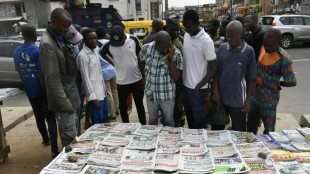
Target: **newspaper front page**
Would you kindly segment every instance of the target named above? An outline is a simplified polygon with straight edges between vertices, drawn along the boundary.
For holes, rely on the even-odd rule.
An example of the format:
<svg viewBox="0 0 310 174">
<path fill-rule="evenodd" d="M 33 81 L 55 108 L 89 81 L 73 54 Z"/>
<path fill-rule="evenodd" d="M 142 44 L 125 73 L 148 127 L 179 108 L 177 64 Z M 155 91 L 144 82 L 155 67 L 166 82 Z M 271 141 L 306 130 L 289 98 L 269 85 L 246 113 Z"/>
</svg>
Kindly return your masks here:
<svg viewBox="0 0 310 174">
<path fill-rule="evenodd" d="M 92 153 L 89 157 L 87 162 L 88 164 L 99 165 L 114 167 L 116 167 L 120 166 L 121 162 L 120 164 L 123 155 L 124 147 L 120 147 L 106 146 L 99 145 L 96 151 Z"/>
<path fill-rule="evenodd" d="M 128 171 L 138 171 L 136 172 L 145 171 L 151 171 L 154 169 L 155 165 L 155 151 L 151 151 L 135 150 L 125 149 L 124 154 L 122 160 L 122 170 Z"/>
<path fill-rule="evenodd" d="M 178 169 L 179 158 L 179 154 L 158 154 L 157 152 L 155 160 L 155 170 L 163 171 L 174 172 L 172 171 L 177 171 Z"/>
</svg>

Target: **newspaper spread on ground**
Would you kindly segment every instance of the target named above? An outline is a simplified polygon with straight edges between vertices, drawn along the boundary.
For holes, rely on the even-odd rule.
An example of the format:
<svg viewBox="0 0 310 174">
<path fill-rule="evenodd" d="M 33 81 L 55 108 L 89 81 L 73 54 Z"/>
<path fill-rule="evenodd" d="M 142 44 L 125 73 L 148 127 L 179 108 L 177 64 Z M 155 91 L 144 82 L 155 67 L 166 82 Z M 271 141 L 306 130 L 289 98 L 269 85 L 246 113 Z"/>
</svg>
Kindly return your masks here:
<svg viewBox="0 0 310 174">
<path fill-rule="evenodd" d="M 121 163 L 120 164 L 123 155 L 124 147 L 120 147 L 106 146 L 99 145 L 96 151 L 92 153 L 89 157 L 87 161 L 88 164 L 99 165 L 109 166 L 114 167 L 118 167 Z"/>
<path fill-rule="evenodd" d="M 70 152 L 72 153 L 66 153 L 62 152 L 46 167 L 43 169 L 47 170 L 56 171 L 65 173 L 66 172 L 80 172 L 84 165 L 85 165 L 89 155 L 87 154 L 76 153 Z M 68 156 L 77 156 L 77 162 L 69 162 L 68 160 Z"/>
<path fill-rule="evenodd" d="M 282 133 L 286 136 L 292 141 L 301 142 L 305 142 L 305 138 L 299 131 L 295 130 L 283 130 Z"/>
<path fill-rule="evenodd" d="M 70 172 L 56 171 L 52 171 L 44 169 L 38 174 L 80 174 L 80 172 Z"/>
<path fill-rule="evenodd" d="M 180 154 L 182 155 L 197 156 L 205 155 L 208 151 L 207 147 L 205 143 L 193 143 L 187 142 L 183 142 L 179 144 L 181 144 Z"/>
<path fill-rule="evenodd" d="M 275 162 L 282 161 L 291 161 L 296 160 L 296 156 L 291 152 L 283 150 L 271 150 L 272 154 L 272 158 Z"/>
<path fill-rule="evenodd" d="M 256 158 L 260 152 L 265 152 L 263 153 L 271 154 L 271 151 L 261 142 L 255 142 L 257 143 L 253 143 L 239 144 L 235 145 L 237 149 L 243 157 L 250 158 Z"/>
<path fill-rule="evenodd" d="M 301 151 L 310 151 L 310 145 L 306 142 L 296 142 L 292 141 L 291 144 L 297 149 Z"/>
<path fill-rule="evenodd" d="M 301 152 L 299 153 L 293 153 L 296 157 L 296 161 L 297 161 L 301 163 L 310 163 L 310 153 L 308 152 Z"/>
<path fill-rule="evenodd" d="M 259 141 L 252 132 L 246 132 L 234 131 L 229 132 L 231 133 L 231 135 L 232 141 L 236 144 L 241 144 L 248 143 L 246 139 L 246 137 L 252 137 L 256 139 L 256 142 L 260 142 Z"/>
<path fill-rule="evenodd" d="M 250 169 L 251 171 L 248 173 L 253 173 L 255 171 L 263 171 L 269 173 L 271 173 L 270 172 L 275 174 L 278 173 L 274 162 L 271 158 L 266 159 L 258 158 L 245 158 L 244 160 L 247 165 Z"/>
<path fill-rule="evenodd" d="M 281 173 L 296 174 L 300 174 L 307 173 L 306 171 L 301 164 L 296 161 L 282 161 L 280 162 L 276 162 L 276 165 L 278 169 Z"/>
<path fill-rule="evenodd" d="M 154 172 L 153 171 L 145 172 L 138 172 L 128 171 L 122 170 L 120 174 L 154 174 Z"/>
<path fill-rule="evenodd" d="M 130 143 L 127 147 L 128 149 L 132 149 L 147 150 L 151 150 L 156 148 L 157 144 L 157 136 L 134 136 L 134 137 Z"/>
<path fill-rule="evenodd" d="M 176 127 L 178 128 L 172 127 L 164 126 L 161 131 L 160 134 L 181 134 L 181 132 L 182 128 L 180 127 Z"/>
<path fill-rule="evenodd" d="M 103 123 L 99 124 L 95 124 L 88 129 L 87 132 L 106 132 L 110 130 L 112 128 L 115 123 Z"/>
<path fill-rule="evenodd" d="M 280 149 L 281 147 L 281 145 L 277 142 L 272 139 L 269 135 L 263 134 L 261 135 L 256 135 L 257 138 L 261 140 L 266 147 L 270 149 Z"/>
<path fill-rule="evenodd" d="M 231 144 L 232 142 L 229 131 L 207 131 L 207 145 L 210 146 L 225 146 L 227 144 Z"/>
<path fill-rule="evenodd" d="M 181 134 L 182 141 L 187 142 L 205 142 L 206 140 L 206 134 L 204 129 L 189 129 L 183 128 Z"/>
<path fill-rule="evenodd" d="M 238 157 L 220 158 L 214 158 L 215 171 L 214 169 L 213 173 L 243 173 L 249 171 L 249 169 L 247 165 L 244 162 L 240 156 L 236 156 Z"/>
<path fill-rule="evenodd" d="M 159 134 L 158 136 L 158 140 L 161 141 L 180 141 L 181 139 L 181 134 Z"/>
<path fill-rule="evenodd" d="M 181 146 L 180 142 L 176 141 L 158 141 L 157 148 L 157 149 L 156 153 L 159 154 L 169 154 L 181 152 L 180 151 Z"/>
<path fill-rule="evenodd" d="M 122 169 L 128 171 L 128 170 L 133 171 L 150 171 L 154 169 L 155 165 L 155 151 L 151 151 L 135 150 L 125 149 L 124 154 L 122 160 Z"/>
<path fill-rule="evenodd" d="M 112 146 L 125 146 L 129 144 L 134 136 L 135 135 L 129 135 L 121 133 L 111 133 L 113 134 L 109 134 L 104 140 L 100 142 L 101 145 Z"/>
<path fill-rule="evenodd" d="M 92 140 L 97 140 L 101 141 L 102 140 L 106 137 L 108 136 L 108 132 L 107 131 L 105 132 L 97 132 L 87 131 L 85 132 L 79 137 L 79 141 Z"/>
<path fill-rule="evenodd" d="M 269 132 L 269 136 L 277 142 L 280 143 L 286 143 L 290 142 L 290 139 L 286 137 L 286 136 L 281 133 L 275 132 Z"/>
<path fill-rule="evenodd" d="M 190 156 L 180 155 L 179 160 L 179 169 L 181 173 L 188 172 L 200 173 L 211 172 L 214 168 L 214 164 L 213 162 L 211 153 L 207 153 L 206 155 L 200 156 Z"/>
<path fill-rule="evenodd" d="M 135 130 L 133 134 L 135 135 L 144 136 L 151 136 L 158 135 L 161 130 L 163 126 L 164 125 L 142 125 L 137 129 Z"/>
<path fill-rule="evenodd" d="M 238 152 L 237 151 L 233 144 L 229 144 L 225 146 L 213 146 L 209 148 L 212 150 L 212 154 L 214 158 L 230 157 L 233 156 L 237 155 Z"/>
<path fill-rule="evenodd" d="M 118 174 L 120 173 L 120 169 L 107 167 L 92 165 L 86 165 L 82 171 L 81 174 Z"/>
<path fill-rule="evenodd" d="M 111 129 L 110 128 L 110 132 L 117 133 L 121 133 L 132 134 L 135 130 L 141 126 L 141 124 L 139 123 L 115 123 Z"/>
<path fill-rule="evenodd" d="M 305 135 L 310 135 L 310 128 L 306 127 L 302 127 L 304 128 L 297 128 L 297 129 L 302 135 L 307 136 Z"/>
<path fill-rule="evenodd" d="M 87 140 L 85 141 L 81 141 L 74 143 L 70 145 L 72 148 L 72 152 L 83 153 L 89 153 L 87 154 L 94 152 L 98 146 L 99 145 L 99 141 L 91 140 Z"/>
<path fill-rule="evenodd" d="M 179 154 L 158 154 L 157 152 L 155 160 L 155 170 L 165 171 L 172 172 L 178 170 L 179 156 Z"/>
<path fill-rule="evenodd" d="M 294 147 L 290 142 L 286 143 L 279 143 L 282 149 L 287 150 L 293 152 L 299 152 L 299 150 Z"/>
</svg>

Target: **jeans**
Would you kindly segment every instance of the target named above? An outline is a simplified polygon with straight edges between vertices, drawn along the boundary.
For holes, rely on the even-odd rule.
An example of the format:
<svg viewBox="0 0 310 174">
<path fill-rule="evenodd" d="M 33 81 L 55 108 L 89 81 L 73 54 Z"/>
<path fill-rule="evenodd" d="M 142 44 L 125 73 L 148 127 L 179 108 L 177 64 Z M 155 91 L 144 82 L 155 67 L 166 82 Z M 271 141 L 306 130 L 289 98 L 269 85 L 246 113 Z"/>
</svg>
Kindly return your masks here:
<svg viewBox="0 0 310 174">
<path fill-rule="evenodd" d="M 91 114 L 91 118 L 92 124 L 105 123 L 107 123 L 108 119 L 108 109 L 107 98 L 103 99 L 105 100 L 100 100 L 99 102 L 101 106 L 101 109 L 95 109 L 93 102 L 94 101 L 90 101 L 89 103 Z"/>
<path fill-rule="evenodd" d="M 107 115 L 110 117 L 115 116 L 115 113 L 118 112 L 119 112 L 119 103 L 117 90 L 116 77 L 113 78 L 109 80 L 106 80 L 105 83 L 107 93 L 108 107 L 109 114 Z"/>
<path fill-rule="evenodd" d="M 28 98 L 34 112 L 35 117 L 36 121 L 37 127 L 42 137 L 44 143 L 50 141 L 51 145 L 51 150 L 52 152 L 57 154 L 58 153 L 57 136 L 57 128 L 56 119 L 54 114 L 52 111 L 48 110 L 47 98 L 45 97 L 41 97 L 37 98 Z M 45 122 L 46 120 L 48 127 L 48 132 L 47 130 Z"/>
<path fill-rule="evenodd" d="M 116 85 L 118 86 L 118 90 L 119 104 L 120 112 L 123 124 L 124 123 L 129 123 L 129 117 L 127 111 L 127 99 L 130 93 L 132 93 L 138 114 L 139 122 L 143 125 L 147 124 L 146 123 L 146 119 L 144 106 L 143 104 L 144 90 L 142 87 L 142 82 L 141 80 L 139 81 L 134 83 L 123 85 Z"/>
<path fill-rule="evenodd" d="M 172 100 L 161 102 L 155 102 L 151 101 L 151 96 L 147 96 L 146 98 L 147 100 L 147 104 L 149 115 L 149 124 L 152 125 L 158 125 L 159 111 L 160 108 L 162 112 L 164 120 L 164 126 L 167 126 L 174 127 L 174 117 L 173 119 L 174 107 L 175 103 L 174 99 Z"/>
<path fill-rule="evenodd" d="M 61 141 L 63 148 L 70 144 L 76 136 L 77 134 L 76 125 L 75 125 L 77 117 L 75 112 L 71 114 L 70 114 L 66 112 L 61 112 L 63 113 L 55 113 L 58 124 L 59 133 Z"/>
</svg>

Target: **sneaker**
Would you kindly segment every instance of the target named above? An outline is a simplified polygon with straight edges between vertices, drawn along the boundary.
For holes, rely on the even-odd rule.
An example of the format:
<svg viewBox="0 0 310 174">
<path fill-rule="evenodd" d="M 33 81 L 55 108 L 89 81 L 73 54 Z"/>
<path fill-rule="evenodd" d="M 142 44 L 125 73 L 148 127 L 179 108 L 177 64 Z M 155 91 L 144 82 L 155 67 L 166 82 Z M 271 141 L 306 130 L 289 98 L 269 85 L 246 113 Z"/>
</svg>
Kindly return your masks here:
<svg viewBox="0 0 310 174">
<path fill-rule="evenodd" d="M 50 141 L 45 141 L 47 142 L 44 141 L 40 143 L 45 146 L 49 146 L 50 145 Z"/>
</svg>

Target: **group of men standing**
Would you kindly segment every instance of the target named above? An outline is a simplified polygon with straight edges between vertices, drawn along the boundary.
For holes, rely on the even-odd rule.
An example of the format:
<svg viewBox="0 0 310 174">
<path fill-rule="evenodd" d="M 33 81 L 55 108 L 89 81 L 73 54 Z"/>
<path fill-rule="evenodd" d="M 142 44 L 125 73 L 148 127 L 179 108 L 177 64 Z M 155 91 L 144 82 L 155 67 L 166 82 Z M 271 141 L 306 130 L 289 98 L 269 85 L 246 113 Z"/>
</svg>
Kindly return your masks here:
<svg viewBox="0 0 310 174">
<path fill-rule="evenodd" d="M 142 125 L 147 124 L 143 100 L 145 93 L 149 115 L 149 124 L 158 125 L 160 114 L 163 118 L 162 123 L 167 126 L 180 126 L 184 125 L 183 110 L 184 109 L 189 129 L 199 129 L 206 128 L 206 113 L 207 97 L 223 104 L 226 112 L 231 117 L 233 130 L 244 131 L 248 130 L 256 133 L 261 118 L 265 127 L 264 134 L 274 130 L 276 111 L 279 95 L 280 86 L 296 86 L 296 80 L 292 66 L 292 60 L 286 52 L 280 47 L 281 33 L 275 29 L 270 29 L 264 34 L 258 26 L 256 13 L 247 15 L 244 23 L 237 21 L 209 21 L 207 32 L 200 26 L 198 12 L 191 10 L 186 11 L 183 17 L 183 23 L 186 32 L 183 38 L 180 33 L 180 16 L 176 14 L 166 16 L 167 31 L 163 31 L 163 22 L 158 19 L 154 20 L 152 26 L 152 33 L 144 39 L 143 48 L 137 38 L 124 32 L 125 27 L 120 23 L 112 24 L 110 36 L 105 33 L 104 28 L 93 29 L 87 28 L 82 31 L 83 40 L 76 38 L 80 35 L 71 25 L 72 21 L 68 12 L 63 9 L 55 9 L 51 15 L 51 24 L 41 38 L 40 49 L 34 45 L 36 38 L 35 29 L 28 25 L 22 27 L 22 34 L 26 42 L 14 51 L 16 69 L 20 74 L 23 80 L 28 97 L 34 110 L 39 130 L 43 138 L 43 144 L 52 144 L 52 156 L 58 155 L 57 138 L 57 122 L 62 145 L 64 147 L 70 144 L 77 134 L 76 118 L 78 118 L 75 111 L 80 109 L 81 100 L 75 81 L 79 71 L 83 84 L 85 93 L 91 112 L 92 123 L 104 123 L 119 110 L 123 123 L 129 123 L 129 117 L 127 111 L 127 98 L 132 93 L 137 109 L 139 121 Z M 247 43 L 242 39 L 245 29 L 252 32 L 251 41 Z M 213 130 L 224 129 L 226 125 L 216 125 L 211 123 Z M 48 123 L 49 137 L 45 125 L 45 117 Z M 280 81 L 280 77 L 284 77 L 284 81 Z"/>
</svg>

